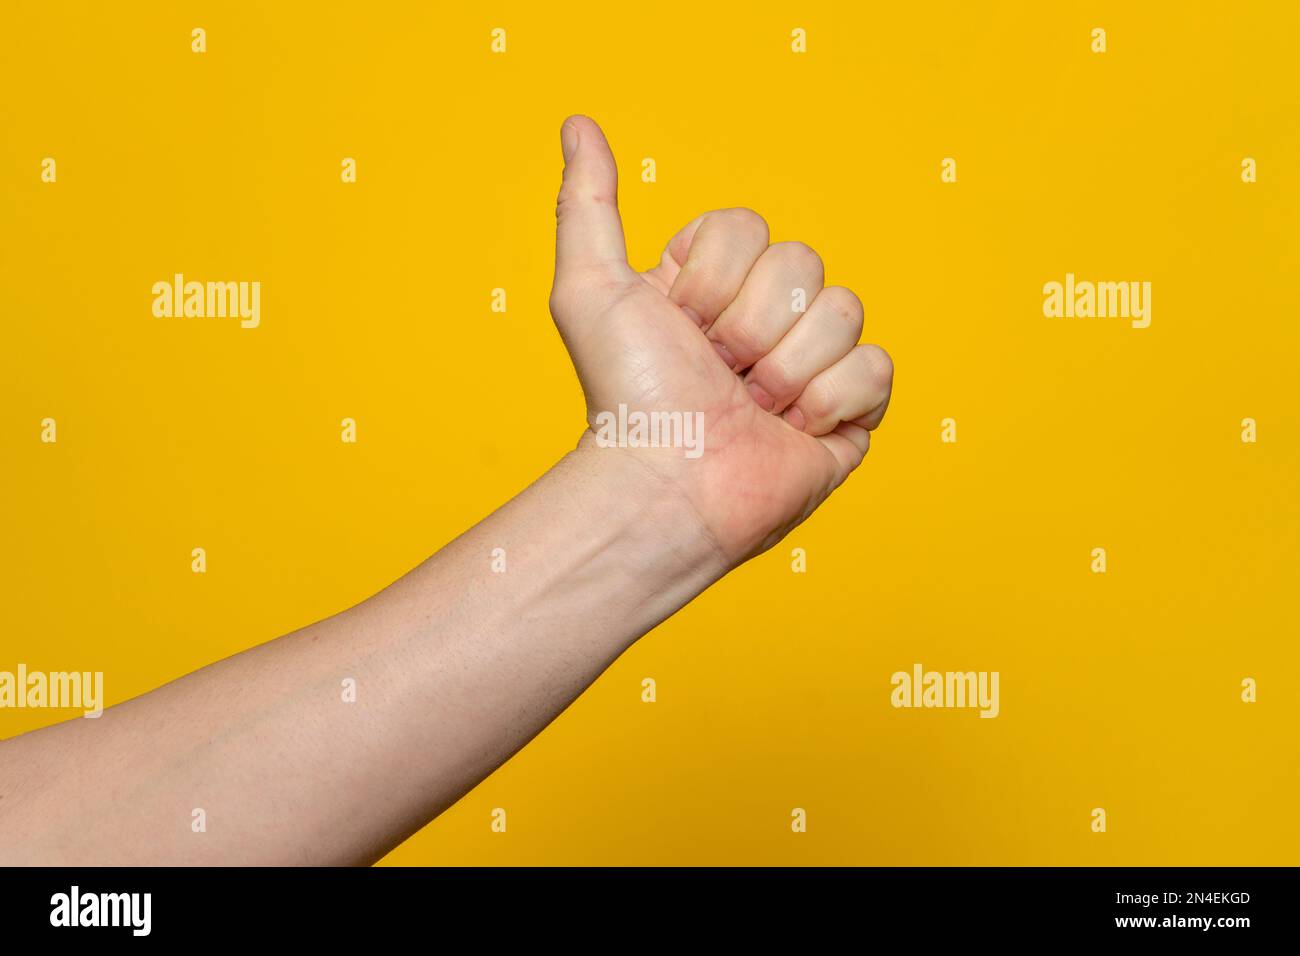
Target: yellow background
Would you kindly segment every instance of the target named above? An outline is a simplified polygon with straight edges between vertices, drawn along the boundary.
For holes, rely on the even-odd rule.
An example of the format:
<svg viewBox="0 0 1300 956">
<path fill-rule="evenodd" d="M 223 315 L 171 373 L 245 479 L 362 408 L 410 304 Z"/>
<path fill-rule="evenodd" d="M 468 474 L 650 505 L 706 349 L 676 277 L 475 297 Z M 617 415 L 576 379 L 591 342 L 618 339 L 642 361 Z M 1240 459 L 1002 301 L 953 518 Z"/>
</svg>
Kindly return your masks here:
<svg viewBox="0 0 1300 956">
<path fill-rule="evenodd" d="M 620 162 L 622 208 L 634 265 L 649 267 L 673 231 L 705 209 L 745 204 L 766 216 L 774 239 L 804 239 L 866 304 L 867 333 L 896 359 L 896 396 L 864 469 L 787 542 L 733 574 L 632 649 L 574 706 L 494 776 L 387 859 L 400 864 L 1279 864 L 1300 862 L 1297 627 L 1300 85 L 1295 64 L 1300 18 L 1294 3 L 548 4 L 41 3 L 5 3 L 0 38 L 0 491 L 4 534 L 0 668 L 103 670 L 111 703 L 351 605 L 387 584 L 536 477 L 574 442 L 584 419 L 580 391 L 547 313 L 561 119 L 581 110 L 604 124 Z M 1001 715 L 891 709 L 889 676 L 913 665 L 1001 672 Z M 1152 281 L 1153 324 L 1043 318 L 1041 285 L 1070 271 L 1085 279 Z M 263 282 L 262 325 L 152 317 L 150 286 L 172 276 Z M 0 737 L 66 718 L 66 711 L 0 711 Z M 357 418 L 359 444 L 340 442 L 341 418 Z M 358 184 L 340 183 L 342 157 L 358 159 Z M 190 573 L 191 548 L 207 548 L 208 574 Z M 58 419 L 58 444 L 38 440 L 43 417 Z M 1109 573 L 1090 573 L 1092 548 L 1107 548 Z M 509 833 L 489 831 L 495 806 L 508 808 Z M 492 288 L 508 289 L 508 313 L 489 311 Z M 1258 184 L 1240 181 L 1242 157 L 1258 160 Z M 791 833 L 791 808 L 808 810 L 808 833 Z M 958 183 L 939 182 L 944 156 L 957 159 Z M 808 573 L 791 573 L 791 548 L 807 549 Z M 1108 833 L 1091 833 L 1091 808 L 1107 809 Z M 1242 678 L 1258 680 L 1259 703 L 1240 701 Z M 808 53 L 790 52 L 792 28 L 808 30 Z M 489 32 L 506 28 L 508 52 L 492 55 Z M 1089 51 L 1095 26 L 1108 30 L 1108 53 Z M 57 184 L 39 181 L 45 156 L 58 160 Z M 658 182 L 640 182 L 641 158 L 657 160 Z M 208 53 L 190 52 L 194 26 L 207 29 Z M 1258 444 L 1239 438 L 1245 416 L 1259 421 Z M 939 442 L 943 418 L 957 420 L 957 444 Z M 639 700 L 645 676 L 658 680 L 658 703 Z"/>
</svg>

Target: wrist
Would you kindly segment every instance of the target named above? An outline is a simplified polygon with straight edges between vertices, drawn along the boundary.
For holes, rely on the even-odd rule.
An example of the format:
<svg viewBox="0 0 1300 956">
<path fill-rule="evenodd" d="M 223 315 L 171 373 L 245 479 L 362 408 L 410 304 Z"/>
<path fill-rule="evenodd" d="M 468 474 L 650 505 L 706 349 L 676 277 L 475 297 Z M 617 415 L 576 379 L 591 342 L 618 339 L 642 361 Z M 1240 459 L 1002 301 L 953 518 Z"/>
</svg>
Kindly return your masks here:
<svg viewBox="0 0 1300 956">
<path fill-rule="evenodd" d="M 729 572 L 734 564 L 680 488 L 634 449 L 598 447 L 588 430 L 575 449 L 564 456 L 555 469 L 567 483 L 580 489 L 588 504 L 590 522 L 604 524 L 613 534 L 622 553 L 635 571 L 670 587 L 669 578 L 697 586 L 684 602 Z"/>
</svg>

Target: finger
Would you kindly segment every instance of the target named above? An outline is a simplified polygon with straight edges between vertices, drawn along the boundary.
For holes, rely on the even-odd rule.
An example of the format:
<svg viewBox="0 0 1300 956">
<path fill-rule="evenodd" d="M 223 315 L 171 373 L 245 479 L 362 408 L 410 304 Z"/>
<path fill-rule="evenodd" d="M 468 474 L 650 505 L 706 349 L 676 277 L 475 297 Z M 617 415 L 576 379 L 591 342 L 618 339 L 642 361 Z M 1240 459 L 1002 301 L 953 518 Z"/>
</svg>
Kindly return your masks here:
<svg viewBox="0 0 1300 956">
<path fill-rule="evenodd" d="M 571 116 L 561 126 L 561 140 L 565 166 L 557 203 L 557 243 L 555 284 L 558 291 L 570 281 L 586 283 L 603 278 L 624 282 L 633 274 L 627 264 L 625 243 L 617 205 L 617 168 L 604 134 L 594 121 L 584 116 Z"/>
<path fill-rule="evenodd" d="M 849 474 L 861 464 L 869 448 L 871 433 L 865 428 L 849 422 L 842 422 L 830 433 L 817 438 L 831 453 L 835 460 L 835 473 L 833 482 L 836 487 L 845 480 Z"/>
<path fill-rule="evenodd" d="M 689 249 L 695 234 L 705 217 L 701 215 L 681 229 L 669 242 L 663 251 L 658 265 L 642 273 L 644 279 L 664 295 L 668 296 L 676 279 L 687 259 Z"/>
<path fill-rule="evenodd" d="M 669 293 L 670 300 L 694 313 L 703 328 L 707 329 L 738 294 L 751 268 L 767 246 L 768 230 L 766 222 L 752 210 L 737 208 L 707 213 L 677 236 L 669 245 L 669 255 L 682 264 Z"/>
<path fill-rule="evenodd" d="M 850 352 L 858 341 L 863 325 L 863 308 L 857 296 L 845 287 L 833 286 L 820 291 L 807 311 L 772 349 L 761 357 L 745 377 L 746 384 L 755 401 L 765 410 L 778 413 L 784 410 L 804 389 L 817 374 L 829 368 Z M 727 319 L 725 313 L 718 325 Z"/>
<path fill-rule="evenodd" d="M 815 376 L 782 416 L 788 424 L 811 435 L 820 436 L 831 432 L 842 422 L 849 422 L 869 430 L 877 426 L 886 409 L 892 385 L 892 361 L 884 350 L 874 345 L 859 345 L 829 368 Z"/>
<path fill-rule="evenodd" d="M 708 331 L 708 336 L 719 348 L 719 353 L 733 370 L 747 369 L 774 348 L 799 320 L 809 301 L 813 301 L 822 288 L 824 273 L 821 258 L 809 246 L 798 242 L 782 242 L 768 246 L 755 262 L 736 297 L 724 310 Z"/>
</svg>

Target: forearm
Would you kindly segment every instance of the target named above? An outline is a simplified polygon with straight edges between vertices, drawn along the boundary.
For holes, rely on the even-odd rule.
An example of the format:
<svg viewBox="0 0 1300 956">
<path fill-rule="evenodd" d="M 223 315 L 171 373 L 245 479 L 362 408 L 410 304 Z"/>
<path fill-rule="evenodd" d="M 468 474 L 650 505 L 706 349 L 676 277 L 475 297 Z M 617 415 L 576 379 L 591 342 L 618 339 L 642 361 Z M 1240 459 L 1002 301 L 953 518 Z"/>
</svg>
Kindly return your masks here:
<svg viewBox="0 0 1300 956">
<path fill-rule="evenodd" d="M 545 726 L 630 644 L 725 572 L 725 563 L 682 503 L 652 484 L 639 465 L 614 450 L 584 449 L 570 454 L 526 491 L 389 588 L 349 611 L 201 670 L 89 720 L 74 720 L 0 744 L 0 863 L 361 863 L 375 860 L 470 789 Z M 346 679 L 355 680 L 355 703 L 343 699 Z M 196 808 L 204 813 L 205 832 L 191 826 Z M 504 551 L 504 572 L 491 567 L 498 547 Z"/>
</svg>

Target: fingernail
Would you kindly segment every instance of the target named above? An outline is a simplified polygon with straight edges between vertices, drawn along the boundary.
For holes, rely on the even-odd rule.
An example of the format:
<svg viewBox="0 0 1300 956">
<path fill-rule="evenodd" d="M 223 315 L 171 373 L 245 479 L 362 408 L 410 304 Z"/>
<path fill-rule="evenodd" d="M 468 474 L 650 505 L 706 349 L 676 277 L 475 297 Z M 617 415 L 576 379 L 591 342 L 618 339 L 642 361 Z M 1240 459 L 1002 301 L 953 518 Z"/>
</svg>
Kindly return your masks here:
<svg viewBox="0 0 1300 956">
<path fill-rule="evenodd" d="M 756 382 L 747 382 L 747 388 L 757 404 L 765 410 L 770 412 L 774 409 L 775 401 L 773 397 L 769 392 Z"/>
<path fill-rule="evenodd" d="M 734 371 L 736 362 L 734 358 L 725 345 L 715 341 L 713 344 L 717 352 L 729 369 Z"/>
<path fill-rule="evenodd" d="M 570 161 L 578 145 L 578 135 L 576 127 L 569 121 L 566 120 L 561 129 L 561 137 L 563 157 L 566 163 Z"/>
<path fill-rule="evenodd" d="M 783 419 L 794 428 L 802 432 L 806 423 L 803 413 L 797 406 L 793 406 L 784 412 Z"/>
<path fill-rule="evenodd" d="M 690 307 L 685 305 L 678 307 L 698 326 L 702 328 L 704 323 L 700 315 Z"/>
</svg>

